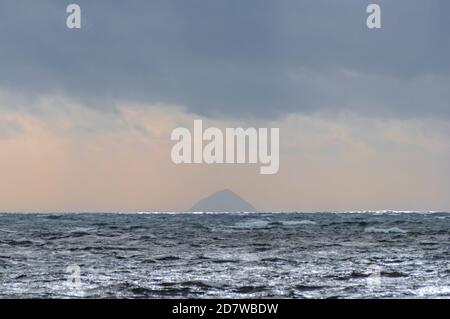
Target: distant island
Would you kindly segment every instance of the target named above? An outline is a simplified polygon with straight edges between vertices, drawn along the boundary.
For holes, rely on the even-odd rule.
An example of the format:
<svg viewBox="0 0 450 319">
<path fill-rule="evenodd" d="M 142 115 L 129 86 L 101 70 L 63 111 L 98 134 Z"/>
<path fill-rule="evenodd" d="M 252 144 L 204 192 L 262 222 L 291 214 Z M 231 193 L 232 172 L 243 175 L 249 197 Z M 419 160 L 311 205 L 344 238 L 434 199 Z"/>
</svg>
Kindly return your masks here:
<svg viewBox="0 0 450 319">
<path fill-rule="evenodd" d="M 235 193 L 228 189 L 226 189 L 214 193 L 211 195 L 198 201 L 189 211 L 196 212 L 253 212 L 257 211 L 255 207 Z"/>
</svg>

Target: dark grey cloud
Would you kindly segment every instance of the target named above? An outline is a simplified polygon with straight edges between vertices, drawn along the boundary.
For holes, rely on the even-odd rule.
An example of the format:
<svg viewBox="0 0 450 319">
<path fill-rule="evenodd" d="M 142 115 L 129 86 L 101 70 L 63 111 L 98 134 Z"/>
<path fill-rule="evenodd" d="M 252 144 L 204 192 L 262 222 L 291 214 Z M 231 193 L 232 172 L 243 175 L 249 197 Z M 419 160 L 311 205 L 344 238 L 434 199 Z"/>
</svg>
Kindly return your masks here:
<svg viewBox="0 0 450 319">
<path fill-rule="evenodd" d="M 113 111 L 115 100 L 134 100 L 144 102 L 161 102 L 184 105 L 190 111 L 204 115 L 269 117 L 291 112 L 333 111 L 345 109 L 372 114 L 388 114 L 394 116 L 449 116 L 450 41 L 448 35 L 450 28 L 450 2 L 443 0 L 376 0 L 372 1 L 350 0 L 345 1 L 321 0 L 223 0 L 217 1 L 201 0 L 101 1 L 73 0 L 82 7 L 83 25 L 82 30 L 70 30 L 65 27 L 67 1 L 3 0 L 0 5 L 0 87 L 20 92 L 30 96 L 57 93 L 63 93 L 89 103 L 92 107 Z M 365 25 L 367 5 L 373 2 L 381 4 L 383 28 L 379 30 L 368 30 Z"/>
</svg>

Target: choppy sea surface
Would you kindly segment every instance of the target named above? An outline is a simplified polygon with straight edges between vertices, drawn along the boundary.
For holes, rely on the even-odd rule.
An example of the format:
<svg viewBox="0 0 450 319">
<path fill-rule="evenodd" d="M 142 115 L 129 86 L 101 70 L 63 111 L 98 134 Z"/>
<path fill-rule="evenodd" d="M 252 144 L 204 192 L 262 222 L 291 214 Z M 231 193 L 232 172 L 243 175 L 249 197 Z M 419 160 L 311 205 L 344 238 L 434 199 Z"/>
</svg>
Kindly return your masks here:
<svg viewBox="0 0 450 319">
<path fill-rule="evenodd" d="M 0 214 L 0 298 L 263 298 L 450 298 L 450 213 L 365 212 L 361 213 L 258 213 L 200 214 L 179 213 L 103 214 Z"/>
</svg>

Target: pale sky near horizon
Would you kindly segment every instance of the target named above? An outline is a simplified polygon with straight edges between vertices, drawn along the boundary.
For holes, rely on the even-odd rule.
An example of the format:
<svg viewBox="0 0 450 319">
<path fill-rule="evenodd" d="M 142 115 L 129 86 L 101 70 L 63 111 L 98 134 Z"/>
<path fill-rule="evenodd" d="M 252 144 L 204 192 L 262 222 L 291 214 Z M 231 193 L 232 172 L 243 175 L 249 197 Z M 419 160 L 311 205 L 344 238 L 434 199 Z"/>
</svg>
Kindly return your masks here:
<svg viewBox="0 0 450 319">
<path fill-rule="evenodd" d="M 106 1 L 76 1 L 82 8 L 82 27 L 79 31 L 66 29 L 66 3 L 59 1 L 4 0 L 0 5 L 0 212 L 73 211 L 176 211 L 188 209 L 197 200 L 221 189 L 229 188 L 263 211 L 402 210 L 450 211 L 450 39 L 449 2 L 444 0 L 376 1 L 287 0 L 213 1 L 200 0 Z M 192 129 L 194 119 L 203 119 L 206 127 L 280 127 L 280 171 L 274 175 L 259 175 L 259 164 L 224 165 L 174 164 L 170 158 L 172 130 L 180 125 Z M 377 2 L 382 7 L 382 30 L 369 30 L 366 26 L 366 5 Z"/>
</svg>

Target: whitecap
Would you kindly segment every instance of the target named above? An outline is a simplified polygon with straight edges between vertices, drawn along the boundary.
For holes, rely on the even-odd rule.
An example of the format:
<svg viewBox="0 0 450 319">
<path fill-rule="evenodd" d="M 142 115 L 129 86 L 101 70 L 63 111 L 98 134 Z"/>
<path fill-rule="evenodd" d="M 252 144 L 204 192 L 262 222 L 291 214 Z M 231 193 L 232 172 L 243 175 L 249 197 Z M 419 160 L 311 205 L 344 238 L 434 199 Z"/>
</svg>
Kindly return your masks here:
<svg viewBox="0 0 450 319">
<path fill-rule="evenodd" d="M 257 219 L 251 219 L 253 220 L 248 220 L 243 222 L 237 223 L 232 227 L 236 228 L 262 228 L 267 227 L 270 221 L 263 220 Z"/>
<path fill-rule="evenodd" d="M 4 229 L 0 229 L 0 232 L 9 233 L 18 233 L 16 231 L 8 230 Z"/>
<path fill-rule="evenodd" d="M 373 233 L 406 233 L 408 232 L 398 227 L 386 228 L 380 228 L 372 227 L 369 227 L 365 228 L 364 232 Z"/>
</svg>

